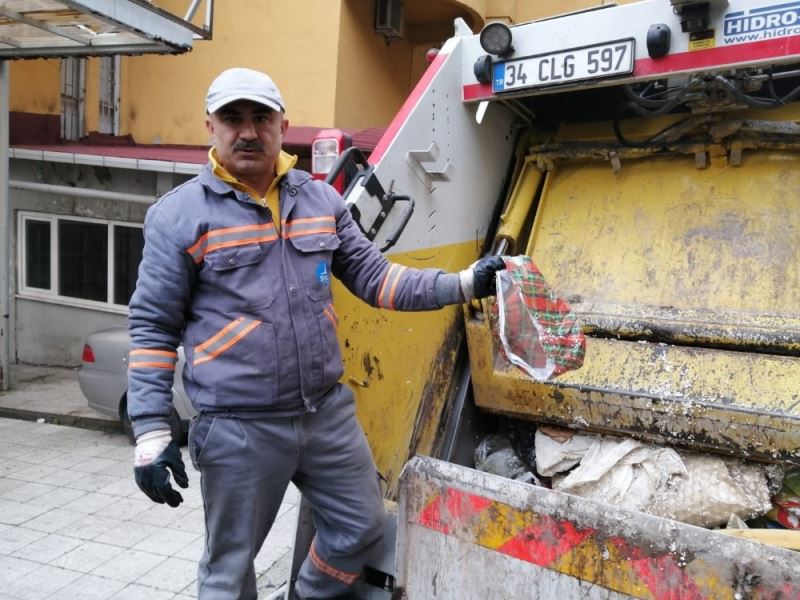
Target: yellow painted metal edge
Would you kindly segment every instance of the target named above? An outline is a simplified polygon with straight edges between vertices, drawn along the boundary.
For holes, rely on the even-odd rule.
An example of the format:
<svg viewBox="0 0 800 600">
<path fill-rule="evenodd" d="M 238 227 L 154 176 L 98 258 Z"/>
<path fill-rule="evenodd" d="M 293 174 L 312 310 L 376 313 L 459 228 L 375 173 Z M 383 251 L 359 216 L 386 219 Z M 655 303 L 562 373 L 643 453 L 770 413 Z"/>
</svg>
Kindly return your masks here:
<svg viewBox="0 0 800 600">
<path fill-rule="evenodd" d="M 587 338 L 586 360 L 582 368 L 543 382 L 536 381 L 508 362 L 495 342 L 488 322 L 469 318 L 466 323 L 475 405 L 492 412 L 583 429 L 638 437 L 664 443 L 675 443 L 696 449 L 705 448 L 747 457 L 800 463 L 800 358 L 593 338 Z"/>
<path fill-rule="evenodd" d="M 793 550 L 800 550 L 800 531 L 790 530 L 768 529 L 721 529 L 716 532 L 735 537 L 759 542 L 770 545 L 777 546 Z"/>
</svg>

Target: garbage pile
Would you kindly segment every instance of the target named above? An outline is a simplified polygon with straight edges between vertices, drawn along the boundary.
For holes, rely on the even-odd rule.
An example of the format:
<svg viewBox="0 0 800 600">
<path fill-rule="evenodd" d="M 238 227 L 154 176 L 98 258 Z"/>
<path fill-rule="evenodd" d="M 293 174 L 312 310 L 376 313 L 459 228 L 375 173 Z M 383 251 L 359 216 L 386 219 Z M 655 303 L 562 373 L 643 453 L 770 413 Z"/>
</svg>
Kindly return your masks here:
<svg viewBox="0 0 800 600">
<path fill-rule="evenodd" d="M 787 473 L 779 466 L 747 463 L 737 459 L 673 449 L 632 439 L 582 433 L 555 427 L 511 426 L 508 435 L 489 435 L 475 449 L 475 467 L 480 470 L 583 497 L 588 497 L 622 507 L 709 528 L 725 526 L 734 521 L 741 526 L 800 529 L 800 470 Z"/>
</svg>

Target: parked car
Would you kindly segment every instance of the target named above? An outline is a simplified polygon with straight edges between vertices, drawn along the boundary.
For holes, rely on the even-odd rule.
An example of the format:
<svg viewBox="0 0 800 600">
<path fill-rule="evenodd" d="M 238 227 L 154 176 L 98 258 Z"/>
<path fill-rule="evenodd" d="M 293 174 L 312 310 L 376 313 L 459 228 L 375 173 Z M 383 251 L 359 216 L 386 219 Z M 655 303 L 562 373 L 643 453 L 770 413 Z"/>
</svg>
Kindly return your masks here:
<svg viewBox="0 0 800 600">
<path fill-rule="evenodd" d="M 84 343 L 78 375 L 79 385 L 91 408 L 107 415 L 119 418 L 131 443 L 135 442 L 131 425 L 127 410 L 127 380 L 129 336 L 124 326 L 95 331 L 87 336 Z M 185 361 L 183 348 L 179 347 L 174 382 L 172 390 L 173 400 L 173 409 L 170 422 L 173 437 L 179 444 L 185 441 L 188 425 L 195 412 L 185 393 L 181 375 Z"/>
</svg>

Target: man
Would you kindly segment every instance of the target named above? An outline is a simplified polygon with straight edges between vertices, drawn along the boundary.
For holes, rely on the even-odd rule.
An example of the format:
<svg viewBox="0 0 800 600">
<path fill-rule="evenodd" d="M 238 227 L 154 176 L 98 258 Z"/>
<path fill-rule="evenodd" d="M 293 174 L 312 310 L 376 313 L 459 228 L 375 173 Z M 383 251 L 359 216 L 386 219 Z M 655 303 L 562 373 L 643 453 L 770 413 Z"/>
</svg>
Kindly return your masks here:
<svg viewBox="0 0 800 600">
<path fill-rule="evenodd" d="M 505 267 L 499 257 L 486 258 L 458 274 L 393 266 L 360 232 L 341 198 L 331 187 L 292 167 L 297 160 L 280 149 L 288 125 L 282 95 L 267 74 L 236 67 L 223 72 L 211 84 L 206 98 L 207 128 L 212 138 L 209 160 L 200 175 L 171 191 L 149 209 L 145 223 L 145 244 L 136 290 L 130 302 L 129 328 L 131 337 L 128 406 L 136 438 L 135 475 L 139 487 L 154 501 L 177 506 L 183 499 L 170 484 L 170 472 L 180 487 L 189 485 L 179 449 L 170 435 L 171 388 L 178 344 L 182 342 L 185 350 L 184 386 L 199 415 L 191 423 L 188 452 L 200 474 L 206 521 L 206 546 L 198 570 L 199 600 L 256 599 L 254 562 L 291 480 L 312 505 L 317 533 L 297 580 L 295 593 L 304 599 L 345 597 L 382 533 L 383 507 L 377 472 L 364 435 L 355 417 L 353 394 L 338 381 L 343 372 L 330 289 L 330 273 L 338 278 L 355 294 L 373 306 L 397 310 L 429 310 L 493 293 L 494 272 Z"/>
</svg>

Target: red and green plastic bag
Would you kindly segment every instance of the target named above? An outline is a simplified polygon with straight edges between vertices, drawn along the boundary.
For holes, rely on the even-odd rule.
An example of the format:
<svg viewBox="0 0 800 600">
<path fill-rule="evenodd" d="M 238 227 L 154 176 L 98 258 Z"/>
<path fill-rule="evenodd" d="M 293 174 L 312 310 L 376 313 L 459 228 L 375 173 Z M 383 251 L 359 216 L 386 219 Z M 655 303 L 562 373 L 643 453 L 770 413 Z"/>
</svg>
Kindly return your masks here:
<svg viewBox="0 0 800 600">
<path fill-rule="evenodd" d="M 505 355 L 509 361 L 537 380 L 544 380 L 581 367 L 585 353 L 585 338 L 575 315 L 565 301 L 557 296 L 545 281 L 542 275 L 530 257 L 524 256 L 504 257 L 506 270 L 497 272 L 497 292 L 495 305 L 497 329 L 497 334 Z"/>
</svg>

